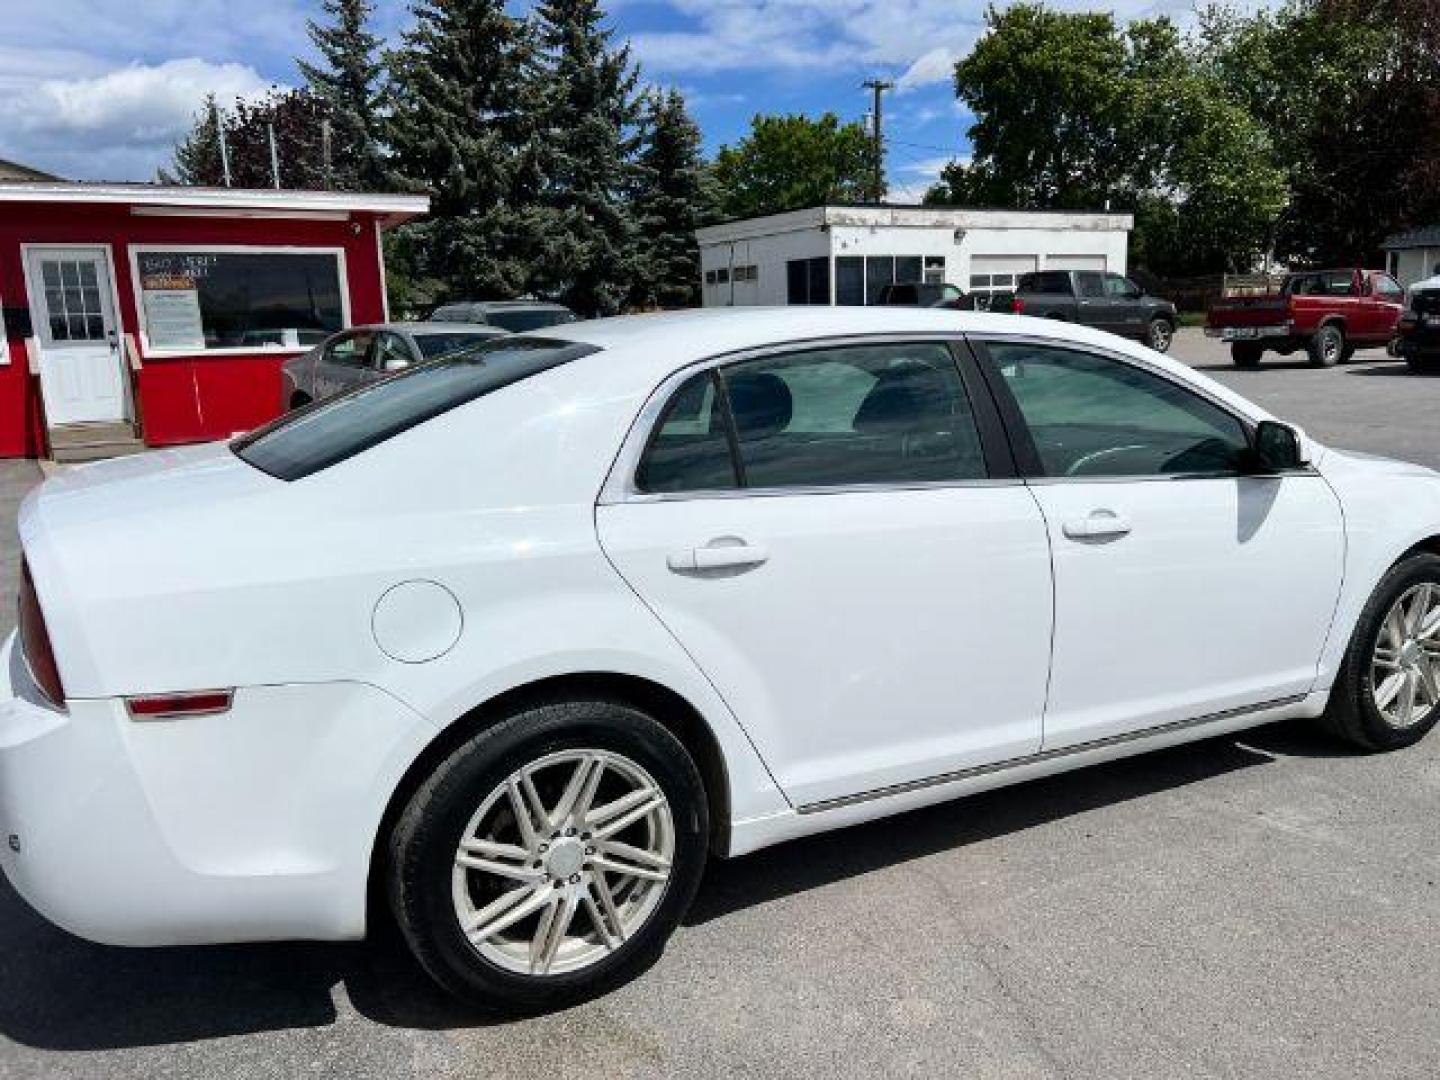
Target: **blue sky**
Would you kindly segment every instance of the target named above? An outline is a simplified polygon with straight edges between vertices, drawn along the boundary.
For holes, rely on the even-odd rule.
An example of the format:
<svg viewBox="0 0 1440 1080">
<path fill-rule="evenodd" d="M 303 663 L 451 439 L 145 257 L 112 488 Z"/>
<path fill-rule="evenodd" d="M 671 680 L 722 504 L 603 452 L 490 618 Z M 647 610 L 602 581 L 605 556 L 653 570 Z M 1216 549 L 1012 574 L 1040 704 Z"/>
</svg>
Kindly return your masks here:
<svg viewBox="0 0 1440 1080">
<path fill-rule="evenodd" d="M 5 33 L 0 39 L 0 155 L 78 179 L 150 180 L 208 90 L 223 99 L 299 82 L 294 59 L 311 52 L 304 24 L 320 7 L 314 0 L 5 0 Z M 965 154 L 967 117 L 957 108 L 948 77 L 955 58 L 969 48 L 982 29 L 984 0 L 613 0 L 608 9 L 617 35 L 629 39 L 647 81 L 684 90 L 710 149 L 741 136 L 755 112 L 836 112 L 848 120 L 866 115 L 870 98 L 859 82 L 876 74 L 896 79 L 900 87 L 886 99 L 886 124 L 892 197 L 918 196 L 946 160 Z M 1111 10 L 1124 19 L 1166 12 L 1185 22 L 1192 14 L 1193 0 L 1120 0 L 1107 6 L 1090 0 L 1052 0 L 1053 8 Z M 376 0 L 375 29 L 394 41 L 409 20 L 406 0 Z"/>
</svg>

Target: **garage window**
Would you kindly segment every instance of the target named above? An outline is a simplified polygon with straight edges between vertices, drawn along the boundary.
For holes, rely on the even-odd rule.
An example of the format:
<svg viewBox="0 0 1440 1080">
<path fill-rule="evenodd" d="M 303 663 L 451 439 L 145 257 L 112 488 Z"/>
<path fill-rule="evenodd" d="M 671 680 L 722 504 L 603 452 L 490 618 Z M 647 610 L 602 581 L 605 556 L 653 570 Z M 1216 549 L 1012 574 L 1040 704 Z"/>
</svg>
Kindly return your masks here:
<svg viewBox="0 0 1440 1080">
<path fill-rule="evenodd" d="M 299 350 L 317 343 L 349 323 L 343 252 L 338 249 L 205 248 L 178 247 L 131 247 L 133 278 L 146 352 L 152 355 L 192 355 L 198 352 L 250 352 L 272 348 Z"/>
</svg>

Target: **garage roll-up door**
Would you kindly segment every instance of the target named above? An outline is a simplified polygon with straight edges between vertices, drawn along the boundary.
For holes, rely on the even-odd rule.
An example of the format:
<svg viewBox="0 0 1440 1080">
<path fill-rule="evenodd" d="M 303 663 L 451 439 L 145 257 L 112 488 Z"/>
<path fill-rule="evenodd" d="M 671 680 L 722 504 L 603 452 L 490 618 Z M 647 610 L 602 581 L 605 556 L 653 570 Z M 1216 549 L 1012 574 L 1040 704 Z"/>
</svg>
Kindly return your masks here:
<svg viewBox="0 0 1440 1080">
<path fill-rule="evenodd" d="M 1107 268 L 1106 257 L 1102 255 L 1057 254 L 1046 256 L 1045 268 L 1049 270 L 1075 270 L 1104 272 Z"/>
<path fill-rule="evenodd" d="M 1037 270 L 1038 257 L 1033 255 L 978 255 L 971 256 L 968 292 L 987 297 L 992 294 L 1014 292 L 1018 276 Z M 989 303 L 982 301 L 976 306 L 987 307 Z"/>
</svg>

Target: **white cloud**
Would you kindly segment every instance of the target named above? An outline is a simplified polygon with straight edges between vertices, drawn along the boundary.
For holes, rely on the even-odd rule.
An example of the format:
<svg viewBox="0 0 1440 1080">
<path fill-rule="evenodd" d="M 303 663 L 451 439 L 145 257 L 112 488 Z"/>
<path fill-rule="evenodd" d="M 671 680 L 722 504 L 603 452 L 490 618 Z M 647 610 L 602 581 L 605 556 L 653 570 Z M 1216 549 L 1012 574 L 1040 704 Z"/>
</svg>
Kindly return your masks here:
<svg viewBox="0 0 1440 1080">
<path fill-rule="evenodd" d="M 247 64 L 213 63 L 191 56 L 154 65 L 136 64 L 70 77 L 44 77 L 36 72 L 27 77 L 9 74 L 0 106 L 0 154 L 78 178 L 131 179 L 150 177 L 173 143 L 188 131 L 207 94 L 214 93 L 223 107 L 238 97 L 261 93 L 272 84 Z"/>
<path fill-rule="evenodd" d="M 952 78 L 958 56 L 949 46 L 938 46 L 917 58 L 896 81 L 897 88 L 901 92 L 919 87 L 948 81 Z"/>
</svg>

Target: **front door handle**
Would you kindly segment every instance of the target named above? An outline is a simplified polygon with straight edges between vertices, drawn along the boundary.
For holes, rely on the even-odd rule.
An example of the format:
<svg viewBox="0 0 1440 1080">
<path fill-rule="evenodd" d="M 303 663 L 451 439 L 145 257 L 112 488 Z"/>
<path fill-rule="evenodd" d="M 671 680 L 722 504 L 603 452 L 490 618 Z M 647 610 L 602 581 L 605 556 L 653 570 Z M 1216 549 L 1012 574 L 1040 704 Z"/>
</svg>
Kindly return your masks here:
<svg viewBox="0 0 1440 1080">
<path fill-rule="evenodd" d="M 667 565 L 673 571 L 679 572 L 734 568 L 746 568 L 758 566 L 766 562 L 769 557 L 767 549 L 761 545 L 751 544 L 734 537 L 722 537 L 703 546 L 671 553 L 667 558 Z"/>
<path fill-rule="evenodd" d="M 1062 528 L 1066 537 L 1078 540 L 1119 538 L 1131 532 L 1131 523 L 1119 513 L 1106 509 L 1098 509 L 1081 519 L 1066 522 Z"/>
</svg>

